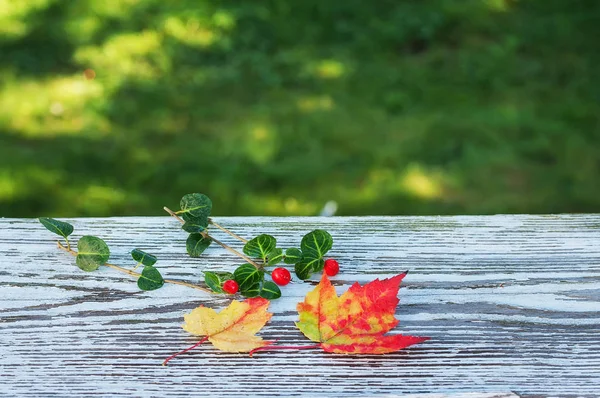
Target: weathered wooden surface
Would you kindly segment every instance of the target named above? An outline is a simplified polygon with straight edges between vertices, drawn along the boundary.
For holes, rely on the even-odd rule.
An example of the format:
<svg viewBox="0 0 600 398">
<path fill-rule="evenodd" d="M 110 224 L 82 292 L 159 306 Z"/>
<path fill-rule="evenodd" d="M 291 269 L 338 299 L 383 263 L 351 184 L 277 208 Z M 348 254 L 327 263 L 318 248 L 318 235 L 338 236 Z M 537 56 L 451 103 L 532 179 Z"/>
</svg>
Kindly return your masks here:
<svg viewBox="0 0 600 398">
<path fill-rule="evenodd" d="M 140 292 L 129 277 L 107 268 L 87 274 L 75 267 L 73 257 L 56 249 L 53 236 L 34 220 L 0 219 L 0 396 L 199 396 L 282 395 L 331 396 L 423 394 L 477 394 L 499 392 L 498 396 L 598 396 L 600 389 L 600 215 L 550 216 L 310 218 L 217 218 L 220 223 L 247 237 L 266 232 L 278 237 L 282 247 L 298 246 L 301 235 L 317 227 L 331 231 L 335 242 L 330 254 L 340 260 L 342 271 L 335 281 L 341 292 L 353 281 L 365 282 L 410 269 L 400 291 L 398 332 L 432 337 L 431 341 L 385 356 L 341 356 L 313 350 L 260 353 L 255 357 L 217 352 L 208 344 L 174 360 L 169 367 L 159 366 L 164 358 L 196 341 L 180 327 L 183 314 L 200 304 L 223 307 L 228 301 L 180 286 L 168 285 L 155 292 Z M 202 269 L 232 270 L 240 260 L 213 244 L 200 260 L 185 256 L 185 235 L 177 221 L 166 217 L 148 218 L 69 219 L 75 226 L 74 239 L 88 233 L 104 238 L 112 249 L 111 263 L 131 265 L 128 252 L 137 246 L 157 255 L 165 277 L 199 282 Z M 283 298 L 272 303 L 273 318 L 260 335 L 287 344 L 309 344 L 294 326 L 296 304 L 314 285 L 308 283 L 285 286 Z M 214 235 L 236 246 L 231 238 L 215 230 Z"/>
</svg>

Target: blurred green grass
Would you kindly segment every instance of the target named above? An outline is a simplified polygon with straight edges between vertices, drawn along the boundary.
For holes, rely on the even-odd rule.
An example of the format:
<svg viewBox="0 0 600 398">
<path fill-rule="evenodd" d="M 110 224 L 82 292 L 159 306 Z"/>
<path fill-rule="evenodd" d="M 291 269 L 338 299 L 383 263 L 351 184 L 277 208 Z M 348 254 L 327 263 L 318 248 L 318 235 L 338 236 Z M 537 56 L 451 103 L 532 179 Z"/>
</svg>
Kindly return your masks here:
<svg viewBox="0 0 600 398">
<path fill-rule="evenodd" d="M 0 0 L 0 216 L 89 216 L 162 214 L 162 205 L 175 206 L 185 192 L 204 192 L 213 199 L 215 215 L 316 215 L 327 200 L 337 200 L 340 214 L 454 214 L 600 212 L 600 3 L 596 0 L 399 0 L 357 1 L 277 0 L 218 1 L 196 0 L 77 0 Z M 94 80 L 83 77 L 86 69 L 94 70 Z"/>
</svg>

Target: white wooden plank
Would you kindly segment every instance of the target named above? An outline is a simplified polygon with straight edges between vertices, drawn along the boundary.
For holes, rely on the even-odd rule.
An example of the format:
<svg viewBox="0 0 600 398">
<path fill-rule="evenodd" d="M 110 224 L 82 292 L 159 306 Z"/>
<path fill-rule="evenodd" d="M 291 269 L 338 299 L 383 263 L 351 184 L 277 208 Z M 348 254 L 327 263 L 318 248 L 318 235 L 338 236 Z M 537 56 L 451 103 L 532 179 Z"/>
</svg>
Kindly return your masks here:
<svg viewBox="0 0 600 398">
<path fill-rule="evenodd" d="M 259 353 L 255 358 L 218 352 L 208 345 L 173 361 L 167 369 L 159 365 L 165 357 L 193 343 L 195 339 L 180 328 L 183 314 L 200 304 L 224 307 L 228 300 L 172 284 L 154 292 L 140 292 L 130 278 L 107 268 L 88 274 L 73 266 L 73 258 L 55 248 L 52 235 L 34 220 L 0 218 L 0 396 L 153 396 L 157 395 L 282 396 L 393 396 L 403 394 L 438 396 L 482 396 L 595 396 L 600 387 L 600 215 L 560 215 L 552 216 L 286 218 L 217 218 L 218 222 L 249 238 L 262 232 L 275 235 L 284 247 L 298 246 L 301 235 L 317 227 L 331 231 L 335 241 L 331 254 L 340 261 L 342 272 L 334 280 L 340 293 L 356 280 L 362 283 L 410 269 L 400 292 L 399 333 L 431 336 L 433 340 L 397 353 L 381 356 L 342 356 L 313 351 Z M 165 277 L 199 282 L 202 269 L 232 270 L 241 261 L 219 247 L 210 247 L 202 259 L 191 259 L 185 255 L 185 235 L 176 221 L 163 216 L 67 220 L 75 225 L 74 239 L 88 233 L 104 238 L 112 249 L 111 263 L 130 265 L 128 252 L 137 246 L 157 255 Z M 296 305 L 317 281 L 286 286 L 283 298 L 271 304 L 275 316 L 260 335 L 287 344 L 309 344 L 293 325 Z M 233 245 L 238 244 L 230 237 L 215 230 L 214 235 Z"/>
</svg>

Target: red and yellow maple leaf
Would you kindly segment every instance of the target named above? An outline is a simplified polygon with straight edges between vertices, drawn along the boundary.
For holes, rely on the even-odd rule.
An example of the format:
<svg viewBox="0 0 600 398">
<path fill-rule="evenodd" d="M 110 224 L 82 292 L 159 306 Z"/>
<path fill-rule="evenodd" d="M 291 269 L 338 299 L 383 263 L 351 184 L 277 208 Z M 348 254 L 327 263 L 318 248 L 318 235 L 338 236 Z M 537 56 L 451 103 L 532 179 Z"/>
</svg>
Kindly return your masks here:
<svg viewBox="0 0 600 398">
<path fill-rule="evenodd" d="M 262 298 L 250 298 L 242 302 L 233 300 L 230 305 L 218 313 L 213 309 L 202 306 L 196 308 L 184 316 L 185 322 L 182 326 L 185 330 L 195 335 L 204 336 L 198 343 L 166 359 L 163 363 L 164 365 L 175 357 L 194 348 L 207 340 L 220 350 L 230 352 L 248 352 L 272 343 L 254 335 L 272 318 L 272 313 L 267 312 L 269 300 Z"/>
<path fill-rule="evenodd" d="M 420 337 L 400 335 L 384 335 L 400 322 L 394 316 L 396 307 L 399 301 L 397 295 L 400 284 L 406 273 L 387 279 L 381 280 L 377 279 L 363 286 L 356 283 L 349 288 L 342 296 L 338 297 L 332 284 L 324 272 L 320 282 L 315 289 L 307 294 L 304 302 L 298 304 L 299 320 L 296 325 L 307 338 L 319 343 L 320 347 L 327 352 L 342 353 L 348 354 L 352 353 L 359 354 L 363 353 L 378 354 L 393 352 L 414 344 L 428 340 L 428 337 Z"/>
</svg>

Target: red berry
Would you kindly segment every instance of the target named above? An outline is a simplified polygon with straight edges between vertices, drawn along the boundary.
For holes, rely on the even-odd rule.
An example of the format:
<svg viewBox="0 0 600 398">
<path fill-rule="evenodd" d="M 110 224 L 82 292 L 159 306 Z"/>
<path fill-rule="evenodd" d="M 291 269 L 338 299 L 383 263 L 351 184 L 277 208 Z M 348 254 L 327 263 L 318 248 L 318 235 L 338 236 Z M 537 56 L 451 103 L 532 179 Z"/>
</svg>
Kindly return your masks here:
<svg viewBox="0 0 600 398">
<path fill-rule="evenodd" d="M 332 259 L 327 259 L 324 264 L 324 269 L 327 275 L 330 276 L 334 276 L 338 274 L 339 270 L 339 264 L 336 260 Z"/>
<path fill-rule="evenodd" d="M 282 286 L 286 285 L 290 282 L 291 278 L 291 274 L 290 273 L 287 269 L 279 267 L 281 268 L 278 268 L 274 269 L 271 275 L 273 281 L 278 285 Z"/>
<path fill-rule="evenodd" d="M 222 287 L 225 292 L 229 294 L 234 294 L 238 292 L 239 288 L 239 287 L 238 283 L 234 280 L 228 280 L 224 282 L 223 287 Z"/>
</svg>

